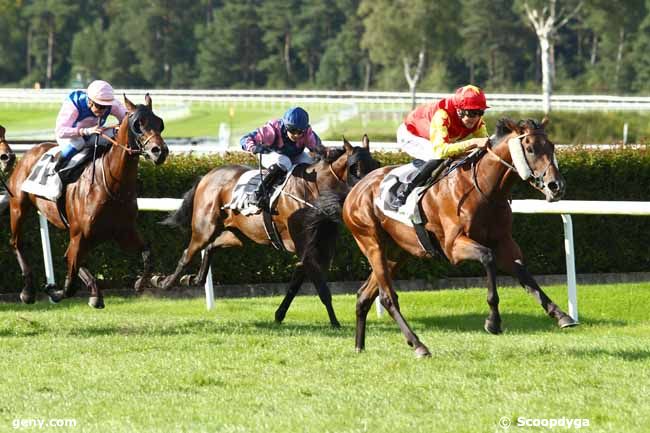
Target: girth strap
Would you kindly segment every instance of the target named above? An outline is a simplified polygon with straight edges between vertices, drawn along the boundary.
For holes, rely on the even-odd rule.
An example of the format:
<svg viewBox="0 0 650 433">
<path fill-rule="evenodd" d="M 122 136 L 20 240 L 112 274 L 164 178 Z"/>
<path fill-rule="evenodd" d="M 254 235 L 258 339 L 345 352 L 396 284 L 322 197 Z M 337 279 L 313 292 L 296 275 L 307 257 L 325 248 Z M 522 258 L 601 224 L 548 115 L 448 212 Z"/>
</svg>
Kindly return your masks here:
<svg viewBox="0 0 650 433">
<path fill-rule="evenodd" d="M 283 251 L 287 251 L 284 245 L 278 232 L 272 217 L 271 213 L 265 208 L 262 212 L 265 231 L 272 245 L 276 250 Z"/>
</svg>

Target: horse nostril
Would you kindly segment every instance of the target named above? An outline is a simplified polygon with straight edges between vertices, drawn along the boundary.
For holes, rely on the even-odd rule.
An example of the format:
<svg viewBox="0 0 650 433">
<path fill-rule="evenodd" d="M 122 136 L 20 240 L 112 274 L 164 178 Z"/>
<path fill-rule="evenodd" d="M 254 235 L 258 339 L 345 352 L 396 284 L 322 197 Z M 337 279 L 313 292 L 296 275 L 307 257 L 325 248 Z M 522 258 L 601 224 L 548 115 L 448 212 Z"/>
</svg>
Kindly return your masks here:
<svg viewBox="0 0 650 433">
<path fill-rule="evenodd" d="M 553 181 L 548 183 L 548 187 L 552 192 L 556 192 L 559 191 L 560 187 L 558 183 L 558 182 Z"/>
<path fill-rule="evenodd" d="M 156 146 L 151 149 L 151 153 L 155 154 L 156 155 L 160 153 L 161 152 L 161 148 L 158 146 Z"/>
<path fill-rule="evenodd" d="M 9 161 L 9 155 L 7 154 L 1 154 L 0 157 L 0 161 L 7 162 L 5 161 Z"/>
</svg>

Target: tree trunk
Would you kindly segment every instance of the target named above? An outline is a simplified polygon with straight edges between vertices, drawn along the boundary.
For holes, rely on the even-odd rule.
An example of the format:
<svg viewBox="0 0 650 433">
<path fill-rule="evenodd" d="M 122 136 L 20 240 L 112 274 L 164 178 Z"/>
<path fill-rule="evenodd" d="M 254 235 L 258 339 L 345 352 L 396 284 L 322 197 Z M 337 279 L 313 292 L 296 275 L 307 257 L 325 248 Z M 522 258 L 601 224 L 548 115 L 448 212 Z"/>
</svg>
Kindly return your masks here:
<svg viewBox="0 0 650 433">
<path fill-rule="evenodd" d="M 288 81 L 292 82 L 292 76 L 291 59 L 290 55 L 291 41 L 291 32 L 285 32 L 285 38 L 283 52 L 283 61 L 285 65 Z"/>
<path fill-rule="evenodd" d="M 550 45 L 548 37 L 540 37 L 539 40 L 540 44 L 541 56 L 542 80 L 542 90 L 543 94 L 542 96 L 543 110 L 545 115 L 549 114 L 551 110 L 552 77 L 551 73 L 550 54 Z"/>
<path fill-rule="evenodd" d="M 30 75 L 32 67 L 31 63 L 31 59 L 32 55 L 31 56 L 32 34 L 32 28 L 31 23 L 28 28 L 27 38 L 26 51 L 26 67 L 27 75 Z"/>
<path fill-rule="evenodd" d="M 54 17 L 49 17 L 48 22 L 48 42 L 47 59 L 46 80 L 45 87 L 50 89 L 53 75 L 53 56 L 55 37 L 54 21 Z"/>
<path fill-rule="evenodd" d="M 406 78 L 411 94 L 412 109 L 416 107 L 416 88 L 420 78 L 423 69 L 424 63 L 424 57 L 425 51 L 423 47 L 418 54 L 418 63 L 414 74 L 412 76 L 410 70 L 411 68 L 409 59 L 406 57 L 403 58 L 405 78 Z"/>
<path fill-rule="evenodd" d="M 597 57 L 598 42 L 598 38 L 596 34 L 594 34 L 592 40 L 591 52 L 590 57 L 590 64 L 593 65 L 596 63 Z"/>
<path fill-rule="evenodd" d="M 622 61 L 624 47 L 625 33 L 625 28 L 621 27 L 619 30 L 619 40 L 617 54 L 616 58 L 615 77 L 615 81 L 616 89 L 619 90 L 620 77 L 620 73 Z"/>
<path fill-rule="evenodd" d="M 363 90 L 367 92 L 369 89 L 369 87 L 371 79 L 371 69 L 372 65 L 369 59 L 366 59 L 365 70 L 365 74 L 364 81 Z"/>
</svg>

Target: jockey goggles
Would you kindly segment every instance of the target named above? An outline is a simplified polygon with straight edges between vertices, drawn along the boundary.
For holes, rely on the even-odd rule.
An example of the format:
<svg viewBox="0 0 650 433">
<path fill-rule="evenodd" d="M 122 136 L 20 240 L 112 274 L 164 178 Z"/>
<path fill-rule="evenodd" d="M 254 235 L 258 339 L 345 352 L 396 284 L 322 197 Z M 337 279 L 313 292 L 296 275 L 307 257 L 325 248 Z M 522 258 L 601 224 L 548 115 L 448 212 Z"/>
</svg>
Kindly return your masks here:
<svg viewBox="0 0 650 433">
<path fill-rule="evenodd" d="M 476 109 L 467 109 L 469 110 L 464 109 L 460 109 L 459 112 L 460 117 L 467 117 L 469 118 L 480 117 L 484 115 L 484 110 Z"/>
</svg>

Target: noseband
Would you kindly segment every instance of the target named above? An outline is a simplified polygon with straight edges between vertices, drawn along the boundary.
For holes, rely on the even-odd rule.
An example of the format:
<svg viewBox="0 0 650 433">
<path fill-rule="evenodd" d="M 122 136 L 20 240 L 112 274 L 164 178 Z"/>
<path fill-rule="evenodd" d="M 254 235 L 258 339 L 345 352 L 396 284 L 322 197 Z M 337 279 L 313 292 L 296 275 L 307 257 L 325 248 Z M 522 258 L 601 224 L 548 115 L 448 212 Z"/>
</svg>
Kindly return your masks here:
<svg viewBox="0 0 650 433">
<path fill-rule="evenodd" d="M 511 164 L 504 160 L 490 148 L 492 146 L 487 146 L 487 152 L 496 157 L 499 161 L 501 163 L 512 170 L 536 189 L 543 192 L 545 184 L 543 179 L 556 158 L 551 159 L 547 165 L 541 173 L 542 174 L 537 175 L 534 169 L 530 165 L 527 158 L 523 155 L 523 159 L 527 167 L 529 174 L 525 179 L 513 164 Z M 516 136 L 508 140 L 513 140 L 515 139 L 519 141 L 519 146 L 521 147 L 522 155 L 524 154 L 522 139 L 527 136 L 540 135 L 546 136 L 546 133 L 541 129 L 537 129 L 530 132 Z"/>
</svg>

